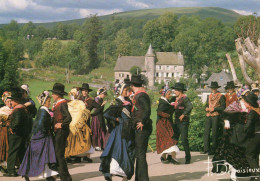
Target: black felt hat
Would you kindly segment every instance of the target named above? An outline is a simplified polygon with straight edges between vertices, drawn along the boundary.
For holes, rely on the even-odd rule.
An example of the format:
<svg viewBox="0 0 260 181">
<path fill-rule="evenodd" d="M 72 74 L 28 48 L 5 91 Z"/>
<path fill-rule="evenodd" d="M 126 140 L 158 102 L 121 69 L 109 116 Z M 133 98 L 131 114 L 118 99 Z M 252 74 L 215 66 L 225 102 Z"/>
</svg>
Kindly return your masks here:
<svg viewBox="0 0 260 181">
<path fill-rule="evenodd" d="M 218 85 L 218 82 L 214 81 L 212 81 L 210 86 L 207 87 L 212 88 L 219 88 L 222 87 Z"/>
<path fill-rule="evenodd" d="M 88 83 L 84 83 L 81 85 L 83 86 L 78 89 L 83 90 L 88 90 L 86 91 L 91 92 L 93 90 L 89 88 L 89 84 Z"/>
<path fill-rule="evenodd" d="M 60 83 L 56 83 L 53 85 L 53 89 L 52 90 L 48 90 L 55 94 L 57 94 L 63 96 L 68 94 L 68 93 L 64 91 L 65 87 L 63 84 Z"/>
<path fill-rule="evenodd" d="M 230 81 L 226 83 L 228 84 L 225 86 L 225 89 L 234 88 L 239 87 L 235 85 L 234 82 L 235 81 Z"/>
<path fill-rule="evenodd" d="M 16 88 L 12 88 L 11 91 L 11 96 L 10 96 L 6 98 L 16 100 L 20 101 L 22 98 L 23 92 L 24 90 L 23 89 L 19 87 L 14 87 Z"/>
<path fill-rule="evenodd" d="M 127 83 L 132 84 L 137 87 L 141 87 L 144 82 L 144 81 L 141 76 L 142 75 L 132 75 L 131 80 Z"/>
<path fill-rule="evenodd" d="M 171 88 L 177 90 L 187 91 L 186 87 L 183 83 L 177 82 L 179 83 L 175 83 L 175 85 Z"/>
<path fill-rule="evenodd" d="M 124 81 L 125 84 L 129 85 L 130 79 L 129 78 L 125 78 Z"/>
<path fill-rule="evenodd" d="M 245 95 L 241 97 L 245 100 L 245 101 L 253 107 L 258 108 L 259 106 L 257 101 L 258 99 L 257 95 L 253 94 L 255 93 L 249 92 L 249 93 L 246 97 Z"/>
</svg>

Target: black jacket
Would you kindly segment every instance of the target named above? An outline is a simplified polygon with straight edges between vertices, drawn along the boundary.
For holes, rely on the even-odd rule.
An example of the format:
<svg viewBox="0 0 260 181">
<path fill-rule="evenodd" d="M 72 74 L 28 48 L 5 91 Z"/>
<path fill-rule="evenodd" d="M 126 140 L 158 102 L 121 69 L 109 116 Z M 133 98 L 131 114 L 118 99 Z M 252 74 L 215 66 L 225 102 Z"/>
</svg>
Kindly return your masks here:
<svg viewBox="0 0 260 181">
<path fill-rule="evenodd" d="M 157 110 L 157 121 L 163 118 L 167 118 L 169 121 L 173 123 L 173 116 L 174 110 L 175 112 L 174 106 L 170 105 L 168 101 L 167 103 L 167 101 L 163 99 L 159 99 L 159 102 Z"/>
<path fill-rule="evenodd" d="M 10 116 L 10 127 L 12 130 L 14 134 L 21 136 L 29 136 L 31 132 L 32 124 L 29 117 L 28 112 L 27 112 L 25 107 L 21 107 L 19 108 L 15 108 Z"/>
<path fill-rule="evenodd" d="M 175 123 L 179 123 L 181 122 L 179 118 L 183 113 L 184 117 L 184 119 L 183 117 L 182 122 L 189 122 L 190 118 L 190 114 L 193 108 L 193 106 L 191 102 L 188 97 L 184 96 L 186 97 L 182 97 L 178 102 L 177 107 L 175 104 Z"/>
<path fill-rule="evenodd" d="M 142 92 L 138 94 L 134 97 L 133 104 L 134 107 L 132 113 L 132 117 L 134 125 L 136 125 L 136 123 L 141 122 L 145 126 L 143 127 L 148 127 L 152 126 L 152 120 L 150 119 L 151 111 L 151 104 L 150 99 L 147 93 Z"/>
<path fill-rule="evenodd" d="M 259 114 L 253 110 L 251 110 L 247 116 L 247 121 L 245 126 L 245 130 L 248 136 L 249 137 L 250 137 L 254 136 L 256 132 L 260 132 L 260 125 Z"/>
</svg>

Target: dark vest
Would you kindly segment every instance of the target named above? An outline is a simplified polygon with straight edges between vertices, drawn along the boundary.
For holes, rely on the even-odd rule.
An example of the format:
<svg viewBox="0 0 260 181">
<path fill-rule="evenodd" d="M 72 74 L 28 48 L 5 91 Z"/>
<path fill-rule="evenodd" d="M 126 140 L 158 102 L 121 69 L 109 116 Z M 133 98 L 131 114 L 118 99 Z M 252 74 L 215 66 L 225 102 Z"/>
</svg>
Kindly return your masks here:
<svg viewBox="0 0 260 181">
<path fill-rule="evenodd" d="M 57 123 L 63 123 L 64 118 L 61 112 L 61 105 L 63 104 L 67 104 L 67 101 L 65 100 L 61 102 L 60 102 L 56 105 L 55 106 L 53 109 L 54 117 L 53 116 L 54 120 L 54 125 Z"/>
</svg>

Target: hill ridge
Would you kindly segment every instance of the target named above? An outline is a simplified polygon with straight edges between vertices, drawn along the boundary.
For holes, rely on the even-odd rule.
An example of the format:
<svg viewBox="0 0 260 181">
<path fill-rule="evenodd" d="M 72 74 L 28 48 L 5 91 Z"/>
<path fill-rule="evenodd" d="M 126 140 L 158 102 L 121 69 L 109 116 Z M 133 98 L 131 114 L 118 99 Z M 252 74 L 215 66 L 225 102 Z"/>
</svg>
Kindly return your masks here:
<svg viewBox="0 0 260 181">
<path fill-rule="evenodd" d="M 112 14 L 99 16 L 101 20 L 111 20 L 112 18 L 133 19 L 143 19 L 148 20 L 156 18 L 166 12 L 171 12 L 175 14 L 180 17 L 180 16 L 185 15 L 189 16 L 196 15 L 200 16 L 203 19 L 211 17 L 215 18 L 223 22 L 223 23 L 231 25 L 235 23 L 236 19 L 240 16 L 242 16 L 240 14 L 232 10 L 227 9 L 218 7 L 168 7 L 166 8 L 159 8 L 147 9 L 133 10 L 115 13 Z M 82 18 L 69 20 L 50 22 L 40 23 L 33 23 L 37 26 L 43 26 L 47 28 L 51 28 L 55 26 L 57 23 L 69 24 L 76 23 L 81 25 L 89 17 L 84 17 L 86 18 Z M 0 24 L 0 27 L 4 26 L 6 24 Z M 22 25 L 25 23 L 20 23 L 18 24 Z"/>
</svg>

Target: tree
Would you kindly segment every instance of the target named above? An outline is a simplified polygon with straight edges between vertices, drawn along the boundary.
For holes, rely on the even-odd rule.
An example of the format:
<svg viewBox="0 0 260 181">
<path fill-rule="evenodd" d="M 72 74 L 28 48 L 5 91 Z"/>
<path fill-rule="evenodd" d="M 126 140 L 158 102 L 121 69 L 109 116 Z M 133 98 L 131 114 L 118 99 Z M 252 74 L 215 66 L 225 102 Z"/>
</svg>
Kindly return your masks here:
<svg viewBox="0 0 260 181">
<path fill-rule="evenodd" d="M 95 15 L 93 16 L 92 16 L 88 19 L 86 21 L 83 26 L 83 31 L 85 32 L 86 36 L 83 43 L 85 48 L 86 48 L 88 56 L 88 68 L 86 71 L 87 73 L 94 69 L 99 67 L 100 62 L 98 58 L 97 52 L 97 48 L 99 41 L 100 38 L 102 34 L 102 29 L 101 22 L 97 16 Z"/>
<path fill-rule="evenodd" d="M 67 37 L 67 33 L 66 26 L 61 23 L 58 23 L 56 28 L 56 35 L 57 39 L 61 40 L 65 40 Z"/>
<path fill-rule="evenodd" d="M 59 41 L 55 40 L 47 40 L 43 42 L 42 49 L 42 53 L 41 51 L 40 55 L 37 60 L 37 65 L 44 67 L 48 67 L 52 65 L 57 65 L 59 61 L 63 61 L 61 60 L 59 60 L 57 54 L 58 56 L 57 52 L 61 49 L 61 43 Z"/>
<path fill-rule="evenodd" d="M 141 69 L 141 68 L 137 66 L 132 66 L 134 67 L 131 67 L 130 71 L 131 75 L 136 75 L 140 74 L 142 70 Z"/>
<path fill-rule="evenodd" d="M 143 28 L 144 36 L 143 34 L 143 39 L 144 43 L 148 45 L 149 44 L 151 43 L 153 47 L 156 51 L 163 51 L 167 52 L 172 50 L 171 44 L 175 37 L 177 33 L 178 20 L 177 16 L 172 14 L 173 13 L 165 13 L 158 18 L 153 20 L 148 21 L 144 26 Z"/>
<path fill-rule="evenodd" d="M 31 33 L 35 36 L 34 37 L 43 39 L 46 38 L 50 37 L 50 31 L 44 27 L 42 26 L 37 26 L 33 31 L 33 33 Z"/>
<path fill-rule="evenodd" d="M 17 63 L 16 59 L 14 55 L 10 54 L 5 64 L 5 71 L 3 80 L 1 82 L 1 86 L 0 86 L 2 90 L 1 91 L 9 90 L 14 87 L 18 85 L 19 75 L 18 77 L 17 68 Z"/>
<path fill-rule="evenodd" d="M 7 25 L 3 27 L 5 34 L 5 38 L 8 39 L 17 40 L 19 35 L 19 29 L 20 29 L 18 24 L 17 21 L 13 20 L 11 20 L 10 24 L 7 24 Z"/>
<path fill-rule="evenodd" d="M 121 55 L 126 56 L 131 54 L 131 39 L 126 30 L 124 29 L 120 29 L 122 30 L 119 30 L 114 41 L 117 48 L 116 51 L 116 55 Z"/>
<path fill-rule="evenodd" d="M 20 35 L 24 37 L 28 36 L 26 35 L 31 35 L 29 36 L 33 35 L 34 30 L 35 28 L 35 26 L 31 21 L 27 23 L 22 26 L 20 30 Z"/>
<path fill-rule="evenodd" d="M 4 70 L 5 66 L 4 53 L 4 49 L 2 44 L 2 40 L 0 38 L 0 82 L 4 79 L 4 75 L 5 71 Z"/>
<path fill-rule="evenodd" d="M 248 37 L 256 44 L 259 37 L 260 29 L 260 17 L 254 16 L 255 15 L 252 15 L 248 16 L 243 16 L 239 17 L 234 26 L 234 30 L 238 38 L 242 38 L 242 40 L 244 40 Z"/>
</svg>

